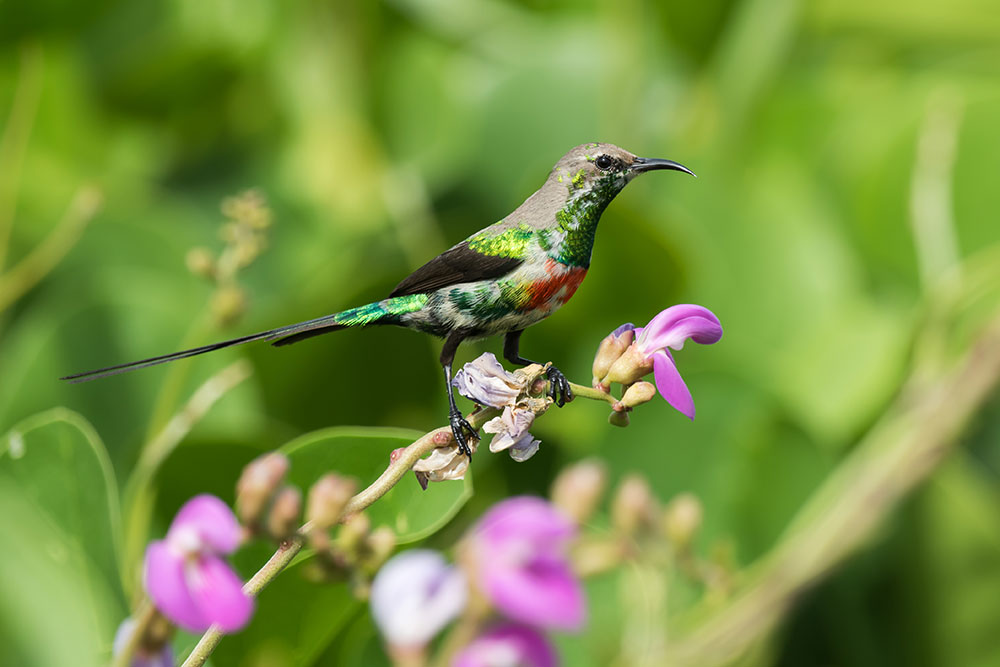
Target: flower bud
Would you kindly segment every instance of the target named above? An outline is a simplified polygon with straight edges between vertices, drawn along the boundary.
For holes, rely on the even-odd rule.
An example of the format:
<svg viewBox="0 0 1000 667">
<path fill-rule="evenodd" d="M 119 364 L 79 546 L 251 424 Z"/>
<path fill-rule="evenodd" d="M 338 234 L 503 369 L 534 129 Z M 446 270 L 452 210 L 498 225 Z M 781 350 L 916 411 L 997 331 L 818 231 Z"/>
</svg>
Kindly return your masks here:
<svg viewBox="0 0 1000 667">
<path fill-rule="evenodd" d="M 630 419 L 628 413 L 623 410 L 621 411 L 612 411 L 609 415 L 608 420 L 609 424 L 623 428 L 626 427 L 630 424 Z"/>
<path fill-rule="evenodd" d="M 656 388 L 654 384 L 646 381 L 639 381 L 629 386 L 626 390 L 620 402 L 621 405 L 626 408 L 631 408 L 649 401 L 656 396 Z"/>
<path fill-rule="evenodd" d="M 210 251 L 203 247 L 196 247 L 189 250 L 186 256 L 186 264 L 188 268 L 194 275 L 211 280 L 215 278 L 216 264 L 215 259 Z"/>
<path fill-rule="evenodd" d="M 597 459 L 587 459 L 567 467 L 556 477 L 551 490 L 550 497 L 555 506 L 578 524 L 584 523 L 591 517 L 606 487 L 607 473 L 605 466 Z"/>
<path fill-rule="evenodd" d="M 298 525 L 302 502 L 301 493 L 297 487 L 286 486 L 280 490 L 275 498 L 268 520 L 268 531 L 273 538 L 280 541 L 291 537 Z"/>
<path fill-rule="evenodd" d="M 650 524 L 656 513 L 656 501 L 646 480 L 642 476 L 635 474 L 630 474 L 622 480 L 612 501 L 612 522 L 616 529 L 627 535 L 633 535 L 643 526 Z"/>
<path fill-rule="evenodd" d="M 350 562 L 356 562 L 361 546 L 367 539 L 371 531 L 371 523 L 366 514 L 359 512 L 348 517 L 336 536 L 336 543 L 338 551 L 348 556 Z"/>
<path fill-rule="evenodd" d="M 247 301 L 246 294 L 240 287 L 233 285 L 227 285 L 217 289 L 212 299 L 212 312 L 218 322 L 223 325 L 230 324 L 240 317 L 246 311 Z"/>
<path fill-rule="evenodd" d="M 268 503 L 280 485 L 289 468 L 289 462 L 286 456 L 278 452 L 271 452 L 255 459 L 245 466 L 236 485 L 236 512 L 242 523 L 251 527 L 258 524 Z"/>
<path fill-rule="evenodd" d="M 357 486 L 355 481 L 333 473 L 328 473 L 318 480 L 309 490 L 306 514 L 306 520 L 319 530 L 326 530 L 338 522 L 345 507 L 355 492 Z"/>
<path fill-rule="evenodd" d="M 639 348 L 634 341 L 611 366 L 607 374 L 603 379 L 602 383 L 618 383 L 624 385 L 631 385 L 653 371 L 652 359 L 648 358 Z"/>
<path fill-rule="evenodd" d="M 373 572 L 383 565 L 392 553 L 396 545 L 396 536 L 393 530 L 387 526 L 381 526 L 376 529 L 368 536 L 367 545 L 370 556 L 369 558 L 368 565 Z"/>
<path fill-rule="evenodd" d="M 635 335 L 633 329 L 626 329 L 619 334 L 613 332 L 602 340 L 595 356 L 592 368 L 595 386 L 603 380 L 612 366 L 619 358 L 634 340 Z"/>
<path fill-rule="evenodd" d="M 697 497 L 690 493 L 684 493 L 675 497 L 667 504 L 664 514 L 664 527 L 667 539 L 680 550 L 687 548 L 700 527 L 703 516 L 703 509 L 701 503 Z"/>
</svg>

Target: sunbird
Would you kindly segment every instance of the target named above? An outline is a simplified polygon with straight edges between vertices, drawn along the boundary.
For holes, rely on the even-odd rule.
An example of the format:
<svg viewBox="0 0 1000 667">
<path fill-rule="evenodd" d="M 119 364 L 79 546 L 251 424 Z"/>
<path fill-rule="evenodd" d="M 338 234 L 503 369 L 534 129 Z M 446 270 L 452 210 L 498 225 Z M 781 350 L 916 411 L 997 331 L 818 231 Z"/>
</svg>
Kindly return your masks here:
<svg viewBox="0 0 1000 667">
<path fill-rule="evenodd" d="M 71 382 L 88 381 L 259 340 L 282 346 L 345 328 L 393 324 L 444 338 L 440 361 L 444 374 L 449 404 L 449 423 L 457 445 L 465 455 L 471 456 L 467 438 L 479 436 L 456 406 L 452 385 L 452 367 L 457 348 L 463 341 L 504 334 L 504 359 L 519 366 L 534 363 L 520 355 L 519 346 L 522 331 L 551 315 L 571 298 L 588 272 L 598 221 L 607 206 L 636 175 L 652 170 L 675 170 L 694 175 L 691 170 L 672 160 L 639 157 L 613 144 L 589 143 L 574 147 L 555 164 L 544 184 L 509 215 L 443 252 L 403 279 L 386 299 L 303 322 L 182 351 L 62 377 Z M 546 370 L 550 396 L 560 407 L 573 396 L 568 380 L 553 364 Z"/>
</svg>

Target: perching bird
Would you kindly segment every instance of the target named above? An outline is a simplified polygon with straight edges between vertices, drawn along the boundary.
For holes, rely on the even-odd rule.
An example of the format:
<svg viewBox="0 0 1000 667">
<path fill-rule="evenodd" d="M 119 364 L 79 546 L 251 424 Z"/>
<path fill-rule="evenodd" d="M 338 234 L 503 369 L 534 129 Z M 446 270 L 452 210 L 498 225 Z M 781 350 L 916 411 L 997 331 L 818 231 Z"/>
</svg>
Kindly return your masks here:
<svg viewBox="0 0 1000 667">
<path fill-rule="evenodd" d="M 505 334 L 504 358 L 522 366 L 533 362 L 520 356 L 519 343 L 523 330 L 552 314 L 572 297 L 588 270 L 598 222 L 607 205 L 638 174 L 656 169 L 678 170 L 694 175 L 689 169 L 671 160 L 640 158 L 615 145 L 591 142 L 573 148 L 556 163 L 545 183 L 520 206 L 502 220 L 478 232 L 423 265 L 399 283 L 387 299 L 322 317 L 196 348 L 63 377 L 72 382 L 87 381 L 258 340 L 269 340 L 278 347 L 344 328 L 392 324 L 422 331 L 445 339 L 440 358 L 448 393 L 450 426 L 461 452 L 471 455 L 466 436 L 479 437 L 456 406 L 451 384 L 452 365 L 457 348 L 465 340 Z M 554 365 L 547 369 L 551 396 L 559 406 L 573 397 L 567 379 Z"/>
</svg>

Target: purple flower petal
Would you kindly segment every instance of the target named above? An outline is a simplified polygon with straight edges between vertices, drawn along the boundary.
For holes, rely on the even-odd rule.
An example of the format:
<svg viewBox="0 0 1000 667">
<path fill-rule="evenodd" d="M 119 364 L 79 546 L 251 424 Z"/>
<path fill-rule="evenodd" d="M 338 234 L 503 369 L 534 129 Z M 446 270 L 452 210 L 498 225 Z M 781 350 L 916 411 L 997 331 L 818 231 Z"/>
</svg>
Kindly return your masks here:
<svg viewBox="0 0 1000 667">
<path fill-rule="evenodd" d="M 490 451 L 495 453 L 523 443 L 524 438 L 530 438 L 528 431 L 535 418 L 535 414 L 530 410 L 517 407 L 506 406 L 501 415 L 490 420 L 482 426 L 484 432 L 496 434 L 490 444 Z"/>
<path fill-rule="evenodd" d="M 144 571 L 144 588 L 155 606 L 174 623 L 183 628 L 193 632 L 201 632 L 207 629 L 211 624 L 191 597 L 184 575 L 185 558 L 171 549 L 165 540 L 151 542 L 146 551 Z"/>
<path fill-rule="evenodd" d="M 223 501 L 213 495 L 203 494 L 191 499 L 181 508 L 175 517 L 168 532 L 167 541 L 185 543 L 189 534 L 195 532 L 202 545 L 217 553 L 228 554 L 235 550 L 239 544 L 242 536 L 242 530 L 234 513 Z"/>
<path fill-rule="evenodd" d="M 659 350 L 653 354 L 654 375 L 656 387 L 658 391 L 670 405 L 692 420 L 695 418 L 695 408 L 692 396 L 676 367 L 672 358 L 666 350 Z"/>
<path fill-rule="evenodd" d="M 248 622 L 254 607 L 253 600 L 243 592 L 241 580 L 228 564 L 214 556 L 203 556 L 197 560 L 187 562 L 184 569 L 185 578 L 191 597 L 205 618 L 225 632 L 233 632 L 239 630 Z"/>
<path fill-rule="evenodd" d="M 172 648 L 166 641 L 155 653 L 150 653 L 140 645 L 135 650 L 129 661 L 129 667 L 174 667 L 174 658 Z M 123 651 L 126 645 L 131 639 L 138 623 L 136 619 L 128 617 L 120 624 L 113 641 L 112 654 L 115 658 Z"/>
<path fill-rule="evenodd" d="M 501 407 L 513 403 L 522 389 L 523 381 L 505 370 L 492 353 L 484 353 L 458 370 L 452 383 L 462 395 L 484 406 Z"/>
<path fill-rule="evenodd" d="M 515 461 L 520 463 L 528 460 L 536 454 L 540 445 L 540 440 L 534 439 L 530 433 L 525 433 L 524 436 L 512 445 L 508 450 L 510 457 Z"/>
<path fill-rule="evenodd" d="M 416 549 L 400 553 L 392 558 L 380 569 L 373 582 L 370 597 L 371 614 L 387 643 L 402 647 L 423 646 L 464 609 L 467 601 L 467 587 L 464 575 L 454 567 L 449 565 L 438 552 L 425 549 Z"/>
<path fill-rule="evenodd" d="M 701 344 L 711 344 L 717 342 L 722 336 L 722 329 L 718 318 L 709 310 L 701 306 L 686 304 L 669 307 L 656 315 L 644 329 L 637 340 L 639 346 L 645 354 L 650 355 L 656 350 L 668 348 L 681 349 L 685 341 L 690 338 Z"/>
<path fill-rule="evenodd" d="M 637 328 L 631 323 L 625 323 L 613 330 L 610 334 L 617 338 L 627 331 L 633 331 Z"/>
<path fill-rule="evenodd" d="M 497 503 L 482 517 L 473 530 L 475 540 L 487 544 L 492 548 L 500 544 L 511 542 L 518 543 L 528 542 L 531 546 L 551 551 L 562 549 L 566 542 L 574 536 L 576 531 L 575 525 L 548 502 L 540 498 L 531 496 L 516 496 Z"/>
<path fill-rule="evenodd" d="M 546 637 L 532 628 L 515 624 L 503 624 L 493 628 L 473 641 L 454 658 L 451 667 L 493 667 L 513 665 L 520 667 L 556 667 L 558 660 L 556 652 Z"/>
<path fill-rule="evenodd" d="M 581 628 L 585 618 L 585 605 L 582 587 L 564 559 L 540 556 L 525 563 L 505 565 L 497 562 L 481 572 L 481 583 L 486 593 L 501 612 L 512 619 L 538 627 L 573 631 Z"/>
</svg>

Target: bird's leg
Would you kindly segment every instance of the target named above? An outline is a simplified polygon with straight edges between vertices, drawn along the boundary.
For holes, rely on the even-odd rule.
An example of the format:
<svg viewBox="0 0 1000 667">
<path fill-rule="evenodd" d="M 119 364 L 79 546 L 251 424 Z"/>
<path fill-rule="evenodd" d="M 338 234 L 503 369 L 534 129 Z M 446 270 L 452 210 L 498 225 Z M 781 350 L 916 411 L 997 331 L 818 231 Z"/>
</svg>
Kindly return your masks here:
<svg viewBox="0 0 1000 667">
<path fill-rule="evenodd" d="M 470 458 L 472 453 L 466 438 L 466 434 L 478 440 L 479 434 L 462 415 L 456 404 L 451 381 L 452 377 L 452 367 L 456 351 L 465 336 L 462 332 L 455 330 L 450 333 L 446 339 L 441 352 L 440 361 L 445 375 L 446 387 L 450 407 L 449 414 L 449 421 L 452 432 L 460 451 Z"/>
<path fill-rule="evenodd" d="M 550 384 L 548 393 L 560 408 L 574 397 L 569 382 L 563 373 L 554 366 L 550 364 L 545 372 Z M 523 330 L 507 332 L 505 337 L 503 354 L 507 361 L 520 365 L 528 365 L 537 362 L 521 357 L 519 353 L 519 341 Z"/>
</svg>

